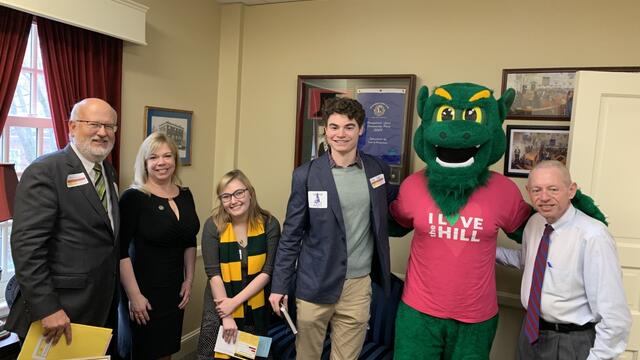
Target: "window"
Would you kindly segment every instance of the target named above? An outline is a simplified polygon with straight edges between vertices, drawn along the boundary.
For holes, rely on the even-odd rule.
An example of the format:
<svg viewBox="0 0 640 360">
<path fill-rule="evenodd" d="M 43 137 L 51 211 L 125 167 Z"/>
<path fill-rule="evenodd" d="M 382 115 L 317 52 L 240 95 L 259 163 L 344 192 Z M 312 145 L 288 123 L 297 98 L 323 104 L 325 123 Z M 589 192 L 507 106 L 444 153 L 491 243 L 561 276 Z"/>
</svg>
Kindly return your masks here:
<svg viewBox="0 0 640 360">
<path fill-rule="evenodd" d="M 19 178 L 27 166 L 39 156 L 57 150 L 51 116 L 36 25 L 33 23 L 31 30 L 20 76 L 8 116 L 0 137 L 0 160 L 4 162 L 15 163 L 15 168 Z M 15 271 L 11 255 L 9 239 L 12 220 L 0 223 L 0 242 L 2 249 L 0 256 L 0 266 L 2 270 L 0 282 L 0 316 L 7 313 L 6 303 L 4 302 L 5 288 L 8 281 L 13 276 Z"/>
<path fill-rule="evenodd" d="M 57 150 L 54 136 L 41 56 L 37 34 L 36 25 L 34 24 L 31 31 L 21 73 L 8 117 L 2 132 L 0 154 L 2 161 L 16 163 L 16 170 L 19 175 L 34 159 L 43 154 Z"/>
</svg>

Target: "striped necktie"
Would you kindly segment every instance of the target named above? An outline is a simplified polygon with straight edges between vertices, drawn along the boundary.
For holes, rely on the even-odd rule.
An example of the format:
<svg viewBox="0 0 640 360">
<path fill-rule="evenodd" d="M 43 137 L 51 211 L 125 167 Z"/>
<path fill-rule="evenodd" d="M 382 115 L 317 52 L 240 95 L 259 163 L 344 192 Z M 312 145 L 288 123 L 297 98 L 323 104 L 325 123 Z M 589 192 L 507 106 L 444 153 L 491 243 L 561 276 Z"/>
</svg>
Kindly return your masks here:
<svg viewBox="0 0 640 360">
<path fill-rule="evenodd" d="M 541 297 L 541 291 L 545 273 L 550 242 L 550 235 L 554 230 L 551 225 L 546 224 L 544 232 L 539 245 L 535 260 L 528 303 L 524 329 L 526 335 L 531 345 L 539 338 L 539 332 Z"/>
<path fill-rule="evenodd" d="M 95 182 L 94 184 L 99 198 L 104 208 L 108 211 L 108 205 L 106 195 L 106 183 L 104 177 L 102 173 L 102 168 L 100 163 L 95 163 L 93 169 L 95 173 Z"/>
</svg>

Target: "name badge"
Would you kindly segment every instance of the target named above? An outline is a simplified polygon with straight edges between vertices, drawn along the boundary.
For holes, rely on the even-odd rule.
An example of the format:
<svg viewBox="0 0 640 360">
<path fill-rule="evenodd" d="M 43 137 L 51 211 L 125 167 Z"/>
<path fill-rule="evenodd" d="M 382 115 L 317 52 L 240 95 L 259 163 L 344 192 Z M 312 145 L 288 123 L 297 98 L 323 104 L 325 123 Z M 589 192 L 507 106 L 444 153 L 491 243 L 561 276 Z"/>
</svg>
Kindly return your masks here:
<svg viewBox="0 0 640 360">
<path fill-rule="evenodd" d="M 67 177 L 66 184 L 68 188 L 70 188 L 88 184 L 89 182 L 84 173 L 78 173 L 76 174 L 69 174 Z"/>
<path fill-rule="evenodd" d="M 325 191 L 308 191 L 308 204 L 309 208 L 327 208 L 327 202 L 328 204 L 327 196 L 327 192 Z"/>
<path fill-rule="evenodd" d="M 52 342 L 47 341 L 43 334 L 41 335 L 33 351 L 32 356 L 31 358 L 37 360 L 46 360 L 46 359 L 50 352 L 52 347 Z"/>
<path fill-rule="evenodd" d="M 381 173 L 381 174 L 375 176 L 369 179 L 369 180 L 371 184 L 374 189 L 380 186 L 385 184 L 385 179 L 384 174 Z"/>
</svg>

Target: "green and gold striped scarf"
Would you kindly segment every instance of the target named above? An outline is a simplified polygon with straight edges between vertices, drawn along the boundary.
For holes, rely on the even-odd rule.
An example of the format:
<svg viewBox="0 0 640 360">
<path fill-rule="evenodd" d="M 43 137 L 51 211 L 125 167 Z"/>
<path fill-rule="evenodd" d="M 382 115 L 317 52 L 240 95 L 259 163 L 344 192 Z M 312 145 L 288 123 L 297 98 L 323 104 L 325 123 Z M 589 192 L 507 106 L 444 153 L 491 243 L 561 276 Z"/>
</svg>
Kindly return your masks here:
<svg viewBox="0 0 640 360">
<path fill-rule="evenodd" d="M 247 246 L 247 268 L 244 272 L 241 265 L 240 250 L 231 222 L 228 224 L 225 230 L 220 236 L 219 251 L 221 273 L 227 295 L 230 298 L 236 295 L 254 279 L 261 272 L 265 262 L 267 247 L 264 221 L 260 219 L 258 225 L 249 229 L 247 235 L 248 239 Z M 232 315 L 241 331 L 245 323 L 255 326 L 257 331 L 266 331 L 266 325 L 265 290 L 262 289 L 234 311 Z"/>
</svg>

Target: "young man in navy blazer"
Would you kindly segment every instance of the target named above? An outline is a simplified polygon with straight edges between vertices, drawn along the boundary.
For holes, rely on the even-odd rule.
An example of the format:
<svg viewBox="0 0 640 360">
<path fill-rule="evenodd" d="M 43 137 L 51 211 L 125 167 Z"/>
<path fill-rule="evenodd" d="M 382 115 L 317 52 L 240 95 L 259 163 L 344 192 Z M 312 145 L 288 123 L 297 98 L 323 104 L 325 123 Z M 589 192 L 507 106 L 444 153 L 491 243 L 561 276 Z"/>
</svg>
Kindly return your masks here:
<svg viewBox="0 0 640 360">
<path fill-rule="evenodd" d="M 358 101 L 347 98 L 335 98 L 327 101 L 323 109 L 323 119 L 329 151 L 318 158 L 302 165 L 294 170 L 286 217 L 276 256 L 272 282 L 272 293 L 269 300 L 275 312 L 280 315 L 280 306 L 284 303 L 295 274 L 296 286 L 297 326 L 296 350 L 298 359 L 320 359 L 327 327 L 331 323 L 332 359 L 357 359 L 362 347 L 366 333 L 371 299 L 371 280 L 376 281 L 388 291 L 390 278 L 389 244 L 387 226 L 387 209 L 395 194 L 396 188 L 387 183 L 389 176 L 389 167 L 381 160 L 357 150 L 358 137 L 363 134 L 364 110 Z"/>
</svg>

